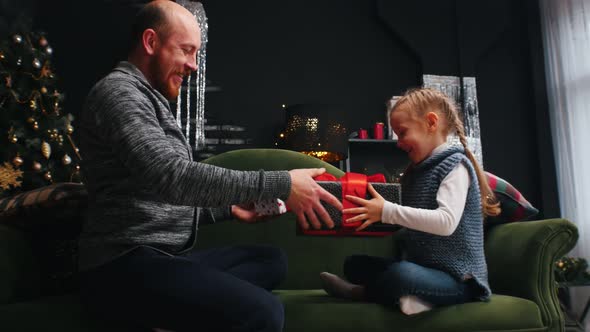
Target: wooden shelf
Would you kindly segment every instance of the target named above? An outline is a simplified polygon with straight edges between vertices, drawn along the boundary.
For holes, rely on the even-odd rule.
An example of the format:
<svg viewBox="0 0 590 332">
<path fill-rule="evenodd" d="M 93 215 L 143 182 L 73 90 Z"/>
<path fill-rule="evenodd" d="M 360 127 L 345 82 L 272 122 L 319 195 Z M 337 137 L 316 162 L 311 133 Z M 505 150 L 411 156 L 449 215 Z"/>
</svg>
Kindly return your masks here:
<svg viewBox="0 0 590 332">
<path fill-rule="evenodd" d="M 388 144 L 397 144 L 397 140 L 385 139 L 363 139 L 353 138 L 349 138 L 348 141 L 350 143 L 369 143 Z"/>
<path fill-rule="evenodd" d="M 398 173 L 398 169 L 403 169 L 407 166 L 408 160 L 406 153 L 397 146 L 398 141 L 390 139 L 369 139 L 349 138 L 347 155 L 348 157 L 345 162 L 344 170 L 349 172 L 366 173 L 390 173 L 388 174 Z"/>
</svg>

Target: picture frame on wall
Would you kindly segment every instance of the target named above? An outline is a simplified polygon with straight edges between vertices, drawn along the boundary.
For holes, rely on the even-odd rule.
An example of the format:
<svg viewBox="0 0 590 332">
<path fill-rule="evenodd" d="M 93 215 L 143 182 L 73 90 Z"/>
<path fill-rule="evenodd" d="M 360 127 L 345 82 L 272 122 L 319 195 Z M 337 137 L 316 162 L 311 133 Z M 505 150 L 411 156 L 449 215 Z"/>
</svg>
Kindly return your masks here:
<svg viewBox="0 0 590 332">
<path fill-rule="evenodd" d="M 393 96 L 387 101 L 386 106 L 386 119 L 385 123 L 387 124 L 387 139 L 393 140 L 397 140 L 397 136 L 393 130 L 391 126 L 390 115 L 391 117 L 391 112 L 397 102 L 401 97 L 402 96 Z"/>
<path fill-rule="evenodd" d="M 470 77 L 443 76 L 435 75 L 423 75 L 423 87 L 437 90 L 442 92 L 452 99 L 455 103 L 464 126 L 464 131 L 468 146 L 471 151 L 480 165 L 483 165 L 483 156 L 481 140 L 479 113 L 477 98 L 476 77 Z M 450 136 L 449 143 L 456 145 L 461 145 L 457 136 Z"/>
</svg>

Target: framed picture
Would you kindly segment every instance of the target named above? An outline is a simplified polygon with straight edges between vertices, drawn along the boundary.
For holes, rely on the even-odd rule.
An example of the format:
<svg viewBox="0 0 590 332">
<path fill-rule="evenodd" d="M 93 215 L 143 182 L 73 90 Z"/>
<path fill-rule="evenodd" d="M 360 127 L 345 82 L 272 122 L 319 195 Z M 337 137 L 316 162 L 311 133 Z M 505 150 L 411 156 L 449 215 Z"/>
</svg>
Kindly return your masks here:
<svg viewBox="0 0 590 332">
<path fill-rule="evenodd" d="M 385 123 L 387 124 L 387 138 L 393 140 L 397 140 L 397 136 L 394 132 L 391 126 L 390 119 L 391 112 L 396 103 L 401 97 L 402 96 L 393 96 L 387 101 L 386 106 L 387 111 L 386 114 L 386 119 Z"/>
<path fill-rule="evenodd" d="M 441 76 L 435 75 L 423 75 L 423 86 L 429 88 L 441 91 L 454 101 L 458 109 L 459 114 L 464 125 L 464 131 L 469 148 L 479 163 L 483 166 L 483 157 L 480 131 L 479 112 L 477 100 L 476 77 L 470 77 Z M 448 138 L 451 144 L 461 145 L 459 138 L 454 135 Z"/>
</svg>

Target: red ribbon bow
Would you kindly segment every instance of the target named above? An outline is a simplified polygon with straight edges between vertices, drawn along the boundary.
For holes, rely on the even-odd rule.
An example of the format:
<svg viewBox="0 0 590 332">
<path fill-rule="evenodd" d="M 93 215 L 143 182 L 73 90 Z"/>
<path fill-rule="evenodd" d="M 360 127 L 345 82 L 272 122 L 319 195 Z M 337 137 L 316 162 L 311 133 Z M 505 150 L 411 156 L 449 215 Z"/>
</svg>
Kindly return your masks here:
<svg viewBox="0 0 590 332">
<path fill-rule="evenodd" d="M 377 173 L 379 174 L 368 175 L 357 173 L 348 172 L 339 179 L 332 175 L 331 174 L 325 173 L 314 178 L 317 181 L 340 181 L 342 188 L 342 198 L 343 210 L 360 206 L 346 199 L 347 194 L 348 195 L 359 197 L 365 199 L 367 188 L 367 183 L 370 182 L 384 183 L 386 182 L 384 174 Z M 354 229 L 362 225 L 362 221 L 348 223 L 344 222 L 355 215 L 349 214 L 342 214 L 342 228 Z"/>
</svg>

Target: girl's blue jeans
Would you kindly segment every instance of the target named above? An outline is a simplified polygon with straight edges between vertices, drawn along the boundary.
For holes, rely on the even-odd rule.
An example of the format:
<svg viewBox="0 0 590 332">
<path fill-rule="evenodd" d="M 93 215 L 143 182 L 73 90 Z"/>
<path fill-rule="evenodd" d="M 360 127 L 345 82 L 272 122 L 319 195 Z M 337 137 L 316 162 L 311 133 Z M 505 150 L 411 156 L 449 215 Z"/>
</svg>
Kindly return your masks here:
<svg viewBox="0 0 590 332">
<path fill-rule="evenodd" d="M 344 265 L 344 277 L 352 283 L 365 286 L 366 300 L 389 306 L 397 305 L 401 297 L 408 295 L 413 295 L 436 306 L 442 306 L 469 302 L 474 300 L 475 286 L 471 281 L 463 282 L 459 281 L 442 271 L 425 267 L 406 261 L 398 261 L 386 258 L 364 255 L 353 255 L 346 258 Z"/>
</svg>

